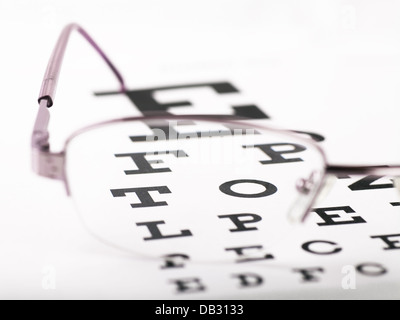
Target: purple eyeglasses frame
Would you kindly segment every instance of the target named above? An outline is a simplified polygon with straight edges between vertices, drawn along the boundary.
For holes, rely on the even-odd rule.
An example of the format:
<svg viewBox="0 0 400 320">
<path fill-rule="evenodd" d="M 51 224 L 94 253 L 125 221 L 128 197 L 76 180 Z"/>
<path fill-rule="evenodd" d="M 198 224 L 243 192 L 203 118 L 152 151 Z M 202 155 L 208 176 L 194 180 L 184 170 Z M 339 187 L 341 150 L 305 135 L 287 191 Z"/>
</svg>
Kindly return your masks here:
<svg viewBox="0 0 400 320">
<path fill-rule="evenodd" d="M 119 118 L 91 125 L 74 132 L 65 142 L 63 150 L 59 152 L 52 152 L 50 148 L 48 126 L 50 118 L 50 113 L 48 109 L 53 106 L 55 98 L 57 84 L 64 56 L 70 36 L 72 31 L 76 31 L 84 37 L 94 49 L 103 59 L 117 79 L 122 93 L 126 91 L 124 79 L 121 74 L 104 52 L 88 33 L 78 24 L 73 23 L 67 25 L 62 31 L 55 46 L 49 61 L 43 80 L 38 99 L 39 107 L 31 139 L 32 157 L 32 163 L 33 171 L 41 176 L 62 181 L 66 188 L 67 194 L 70 195 L 66 171 L 66 153 L 69 142 L 78 135 L 89 130 L 114 123 L 130 121 L 145 121 L 155 119 L 178 120 L 182 119 L 191 120 L 221 122 L 240 125 L 244 119 L 227 115 L 156 115 L 152 116 Z M 325 163 L 325 172 L 320 184 L 310 201 L 309 209 L 304 214 L 303 221 L 316 198 L 324 187 L 328 175 L 376 175 L 383 176 L 400 177 L 400 165 L 387 166 L 387 165 L 372 166 L 342 165 L 331 165 L 327 163 L 324 151 L 314 142 L 307 140 L 307 143 L 311 143 L 320 151 Z M 264 126 L 252 125 L 252 128 L 266 129 L 277 132 L 285 132 L 286 134 L 295 135 L 293 132 Z M 304 181 L 304 186 L 300 186 L 298 190 L 308 191 L 303 188 L 313 181 Z"/>
</svg>

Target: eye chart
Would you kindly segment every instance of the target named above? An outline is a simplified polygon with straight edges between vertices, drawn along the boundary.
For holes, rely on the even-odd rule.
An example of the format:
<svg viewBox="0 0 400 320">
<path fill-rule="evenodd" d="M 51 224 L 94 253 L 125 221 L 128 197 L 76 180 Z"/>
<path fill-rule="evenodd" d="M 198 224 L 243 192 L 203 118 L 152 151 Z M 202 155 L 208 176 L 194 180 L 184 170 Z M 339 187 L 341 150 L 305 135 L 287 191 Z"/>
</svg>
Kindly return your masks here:
<svg viewBox="0 0 400 320">
<path fill-rule="evenodd" d="M 171 298 L 239 297 L 264 298 L 294 297 L 301 295 L 312 297 L 317 291 L 321 296 L 350 297 L 355 292 L 366 297 L 370 295 L 395 296 L 399 291 L 399 281 L 396 270 L 399 266 L 398 254 L 400 235 L 399 231 L 398 196 L 393 180 L 388 177 L 374 176 L 355 177 L 342 175 L 332 179 L 330 191 L 315 204 L 306 222 L 290 231 L 283 229 L 280 241 L 271 251 L 265 243 L 266 236 L 260 228 L 264 213 L 250 203 L 248 209 L 231 207 L 231 212 L 218 212 L 218 198 L 213 193 L 227 194 L 234 198 L 250 195 L 233 188 L 245 182 L 256 187 L 253 195 L 269 196 L 278 190 L 262 179 L 256 180 L 252 174 L 248 180 L 230 178 L 228 174 L 219 188 L 212 192 L 203 192 L 191 187 L 193 180 L 187 179 L 187 192 L 197 192 L 198 203 L 191 203 L 189 194 L 181 198 L 189 214 L 202 215 L 200 203 L 211 201 L 215 207 L 214 220 L 203 217 L 210 234 L 214 231 L 223 236 L 211 242 L 196 236 L 189 225 L 195 221 L 194 227 L 203 221 L 187 218 L 183 224 L 176 220 L 178 228 L 161 219 L 136 222 L 136 232 L 142 235 L 142 242 L 150 241 L 163 252 L 164 261 L 158 263 L 158 272 L 164 292 L 169 292 Z M 241 103 L 221 106 L 222 112 L 250 118 L 259 123 L 270 122 L 267 111 L 250 102 L 244 103 L 240 98 L 240 90 L 228 81 L 223 82 L 201 83 L 128 91 L 127 98 L 146 115 L 155 112 L 172 112 L 179 114 L 180 108 L 190 111 L 202 105 L 217 114 L 219 96 L 227 96 L 232 100 L 238 99 Z M 157 186 L 157 179 L 171 169 L 167 166 L 188 155 L 182 150 L 171 150 L 155 157 L 162 160 L 163 166 L 157 166 L 142 153 L 128 154 L 115 154 L 116 158 L 128 158 L 125 169 L 136 168 L 134 174 L 154 174 L 152 181 L 157 187 L 110 190 L 119 202 L 123 197 L 130 209 L 149 207 L 162 211 L 169 201 L 155 201 L 152 196 L 160 200 L 173 199 L 174 195 L 167 186 Z M 276 150 L 270 144 L 258 146 L 265 164 L 280 166 L 298 161 L 304 149 L 294 145 Z M 197 250 L 214 255 L 231 263 L 193 262 Z M 167 245 L 178 238 L 183 238 L 185 242 L 201 242 L 186 251 L 175 245 Z M 299 135 L 309 136 L 323 145 L 325 138 L 323 133 L 298 131 Z M 95 94 L 100 100 L 103 96 L 119 94 L 110 91 Z M 164 96 L 176 99 L 161 102 L 155 98 Z M 281 178 L 291 174 L 288 166 L 285 172 L 280 172 Z M 197 106 L 190 100 L 190 94 L 197 98 Z M 130 203 L 132 192 L 136 197 L 136 203 Z M 209 177 L 209 185 L 203 185 L 207 190 L 212 183 Z M 138 141 L 137 137 L 130 136 L 131 141 Z M 232 243 L 223 242 L 226 236 Z M 216 102 L 210 101 L 213 94 Z M 203 103 L 201 94 L 206 97 Z M 154 132 L 155 126 L 149 132 Z M 278 221 L 276 228 L 280 228 Z"/>
<path fill-rule="evenodd" d="M 2 95 L 0 146 L 2 150 L 0 236 L 0 298 L 75 299 L 335 299 L 400 299 L 400 198 L 394 177 L 341 175 L 331 178 L 310 210 L 304 223 L 289 224 L 286 210 L 305 199 L 292 195 L 302 189 L 304 195 L 318 178 L 322 168 L 312 162 L 307 141 L 312 141 L 325 152 L 328 163 L 339 165 L 383 165 L 400 164 L 399 131 L 400 54 L 398 4 L 392 1 L 287 1 L 231 0 L 191 2 L 182 0 L 158 1 L 105 0 L 89 1 L 1 0 L 0 5 L 0 31 L 3 44 L 0 62 Z M 264 140 L 241 126 L 206 124 L 196 121 L 154 122 L 109 126 L 78 137 L 71 142 L 67 163 L 72 197 L 68 197 L 61 182 L 37 177 L 31 167 L 31 133 L 37 110 L 37 95 L 50 54 L 62 28 L 70 22 L 79 23 L 92 36 L 123 75 L 128 89 L 125 94 L 116 93 L 118 86 L 104 62 L 82 38 L 72 35 L 65 57 L 49 126 L 52 151 L 62 150 L 65 140 L 75 130 L 94 123 L 120 117 L 222 114 L 249 118 L 249 126 L 269 126 L 290 130 L 295 139 L 278 134 Z"/>
</svg>

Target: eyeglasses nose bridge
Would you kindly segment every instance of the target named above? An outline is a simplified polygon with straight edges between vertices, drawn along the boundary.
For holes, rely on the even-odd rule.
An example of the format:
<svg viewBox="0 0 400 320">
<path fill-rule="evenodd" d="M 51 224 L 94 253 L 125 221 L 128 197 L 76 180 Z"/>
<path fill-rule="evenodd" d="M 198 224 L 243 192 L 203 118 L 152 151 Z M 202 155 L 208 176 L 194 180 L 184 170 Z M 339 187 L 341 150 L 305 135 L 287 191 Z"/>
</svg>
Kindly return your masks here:
<svg viewBox="0 0 400 320">
<path fill-rule="evenodd" d="M 296 184 L 296 188 L 299 193 L 298 197 L 292 206 L 288 213 L 288 220 L 294 224 L 303 223 L 309 215 L 312 206 L 320 202 L 327 197 L 336 181 L 336 177 L 333 175 L 323 175 L 322 177 L 318 177 L 319 173 L 317 171 L 313 171 L 309 177 L 310 178 L 302 178 L 298 180 Z"/>
</svg>

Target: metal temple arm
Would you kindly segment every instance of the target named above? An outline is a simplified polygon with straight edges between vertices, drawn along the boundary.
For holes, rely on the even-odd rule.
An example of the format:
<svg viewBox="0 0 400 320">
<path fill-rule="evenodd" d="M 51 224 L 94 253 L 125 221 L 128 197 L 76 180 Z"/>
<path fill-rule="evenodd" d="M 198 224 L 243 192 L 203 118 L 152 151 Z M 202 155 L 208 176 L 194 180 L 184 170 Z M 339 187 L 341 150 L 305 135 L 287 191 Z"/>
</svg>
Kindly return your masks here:
<svg viewBox="0 0 400 320">
<path fill-rule="evenodd" d="M 120 85 L 120 90 L 125 92 L 125 85 L 124 80 L 121 74 L 104 52 L 96 43 L 93 39 L 82 27 L 77 24 L 68 24 L 63 30 L 58 40 L 50 58 L 44 77 L 38 99 L 39 103 L 39 108 L 32 137 L 32 148 L 48 149 L 48 138 L 49 134 L 47 129 L 50 115 L 47 109 L 53 105 L 55 97 L 56 88 L 58 80 L 63 59 L 71 32 L 75 30 L 79 32 L 91 45 L 107 64 L 116 77 Z"/>
<path fill-rule="evenodd" d="M 328 165 L 326 170 L 328 174 L 337 175 L 343 174 L 350 175 L 376 175 L 396 177 L 400 176 L 400 166 L 398 165 L 388 166 L 390 165 L 374 166 L 344 166 Z"/>
<path fill-rule="evenodd" d="M 65 156 L 63 152 L 57 153 L 50 152 L 48 126 L 50 115 L 48 108 L 52 106 L 54 102 L 56 88 L 63 59 L 71 32 L 75 30 L 79 32 L 90 44 L 103 59 L 109 67 L 116 77 L 120 85 L 121 92 L 125 92 L 125 87 L 124 80 L 121 74 L 99 46 L 95 42 L 89 34 L 81 27 L 77 24 L 69 24 L 63 30 L 58 40 L 50 58 L 44 77 L 41 88 L 38 100 L 39 104 L 39 108 L 31 139 L 32 153 L 32 160 L 33 170 L 40 175 L 50 178 L 64 180 L 68 193 L 68 187 L 65 176 Z"/>
<path fill-rule="evenodd" d="M 78 31 L 91 45 L 107 64 L 110 68 L 120 83 L 121 91 L 125 91 L 125 86 L 123 77 L 111 61 L 93 39 L 82 27 L 77 24 L 68 24 L 63 30 L 52 53 L 51 57 L 48 64 L 42 84 L 38 100 L 39 104 L 42 99 L 47 99 L 47 107 L 51 107 L 53 105 L 57 83 L 63 59 L 71 32 L 74 30 Z"/>
</svg>

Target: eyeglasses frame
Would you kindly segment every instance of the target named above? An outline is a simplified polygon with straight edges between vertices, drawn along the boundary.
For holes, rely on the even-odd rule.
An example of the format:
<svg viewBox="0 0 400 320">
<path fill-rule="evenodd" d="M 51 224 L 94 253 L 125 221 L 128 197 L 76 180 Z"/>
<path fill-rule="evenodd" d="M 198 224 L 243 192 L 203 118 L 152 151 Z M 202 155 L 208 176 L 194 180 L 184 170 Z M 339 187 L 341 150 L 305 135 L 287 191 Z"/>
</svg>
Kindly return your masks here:
<svg viewBox="0 0 400 320">
<path fill-rule="evenodd" d="M 64 28 L 61 33 L 50 57 L 41 87 L 38 100 L 39 107 L 31 138 L 32 166 L 34 172 L 40 176 L 63 181 L 68 195 L 70 194 L 66 172 L 66 154 L 68 145 L 73 138 L 82 133 L 95 128 L 120 122 L 135 121 L 142 121 L 162 119 L 169 120 L 186 120 L 220 122 L 229 123 L 233 125 L 240 125 L 241 121 L 250 119 L 229 115 L 149 115 L 138 117 L 127 117 L 114 119 L 90 125 L 76 131 L 66 140 L 62 151 L 58 152 L 53 152 L 50 147 L 48 126 L 50 118 L 49 108 L 54 105 L 55 96 L 57 84 L 70 35 L 73 31 L 77 31 L 93 48 L 103 59 L 117 79 L 119 83 L 121 93 L 126 92 L 126 87 L 124 79 L 119 71 L 99 46 L 87 32 L 79 25 L 75 23 L 71 23 Z M 324 173 L 320 183 L 313 194 L 310 200 L 310 204 L 303 216 L 301 221 L 304 221 L 313 204 L 326 185 L 327 177 L 331 175 L 372 175 L 400 177 L 400 165 L 393 165 L 389 166 L 385 165 L 372 166 L 354 165 L 338 165 L 328 164 L 325 153 L 321 147 L 313 141 L 307 140 L 307 144 L 312 144 L 320 153 L 324 161 Z M 294 136 L 299 139 L 298 135 L 291 131 L 273 128 L 273 127 L 255 125 L 251 124 L 254 129 L 261 129 L 284 133 Z"/>
</svg>

